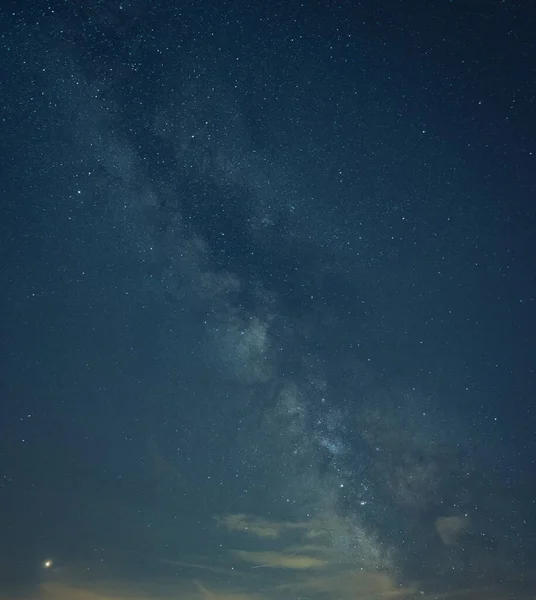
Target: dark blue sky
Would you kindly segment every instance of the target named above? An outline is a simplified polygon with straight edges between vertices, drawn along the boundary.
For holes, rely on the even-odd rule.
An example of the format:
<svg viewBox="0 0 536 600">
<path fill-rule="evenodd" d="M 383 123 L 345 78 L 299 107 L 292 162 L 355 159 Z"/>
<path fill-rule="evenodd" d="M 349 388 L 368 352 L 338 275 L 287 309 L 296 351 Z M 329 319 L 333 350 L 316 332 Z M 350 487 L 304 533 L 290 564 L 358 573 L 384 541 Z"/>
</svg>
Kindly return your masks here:
<svg viewBox="0 0 536 600">
<path fill-rule="evenodd" d="M 1 13 L 2 135 L 0 144 L 1 218 L 0 594 L 51 598 L 166 597 L 354 598 L 398 591 L 407 598 L 525 577 L 536 553 L 532 479 L 535 451 L 535 359 L 536 91 L 535 14 L 527 4 L 512 2 L 443 2 L 179 3 L 128 2 L 23 4 Z"/>
</svg>

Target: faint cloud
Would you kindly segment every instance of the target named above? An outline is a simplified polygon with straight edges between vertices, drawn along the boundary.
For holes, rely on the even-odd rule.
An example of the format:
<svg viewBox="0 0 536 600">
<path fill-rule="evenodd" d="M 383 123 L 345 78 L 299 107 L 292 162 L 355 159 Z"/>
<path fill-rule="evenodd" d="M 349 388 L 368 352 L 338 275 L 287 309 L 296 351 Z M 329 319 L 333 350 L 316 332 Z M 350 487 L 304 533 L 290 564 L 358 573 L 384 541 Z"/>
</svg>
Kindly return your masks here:
<svg viewBox="0 0 536 600">
<path fill-rule="evenodd" d="M 270 521 L 259 517 L 243 514 L 231 514 L 216 518 L 218 525 L 230 531 L 237 531 L 264 538 L 279 538 L 284 531 L 300 529 L 309 529 L 311 523 L 305 522 L 275 521 Z"/>
<path fill-rule="evenodd" d="M 251 600 L 262 597 L 257 594 L 252 592 L 231 592 L 222 590 L 218 591 L 214 591 L 210 590 L 198 581 L 194 581 L 200 593 L 200 597 L 204 600 Z"/>
<path fill-rule="evenodd" d="M 435 528 L 443 543 L 448 546 L 453 546 L 457 545 L 460 539 L 469 527 L 470 523 L 469 517 L 450 516 L 448 517 L 439 517 L 435 522 Z"/>
<path fill-rule="evenodd" d="M 289 569 L 296 569 L 325 568 L 328 564 L 325 559 L 320 559 L 316 557 L 308 555 L 291 554 L 286 552 L 268 551 L 263 552 L 239 550 L 233 550 L 233 553 L 245 562 L 252 563 L 260 567 L 265 567 Z"/>
<path fill-rule="evenodd" d="M 330 597 L 335 597 L 347 599 L 365 599 L 370 600 L 382 598 L 403 598 L 415 593 L 415 589 L 400 586 L 392 577 L 385 573 L 360 570 L 356 571 L 335 571 L 329 574 L 311 575 L 293 582 L 283 584 L 277 587 L 281 591 L 290 592 L 296 595 L 307 594 L 326 594 Z"/>
<path fill-rule="evenodd" d="M 277 538 L 281 534 L 284 524 L 280 523 L 272 522 L 257 517 L 253 517 L 243 514 L 235 514 L 233 515 L 227 515 L 223 517 L 217 517 L 218 524 L 229 531 L 239 531 L 255 535 L 261 537 Z"/>
<path fill-rule="evenodd" d="M 381 545 L 376 538 L 364 530 L 362 526 L 354 520 L 343 519 L 334 512 L 326 512 L 325 517 L 303 521 L 272 521 L 243 514 L 228 515 L 217 518 L 219 526 L 233 532 L 239 532 L 272 541 L 272 547 L 256 551 L 236 549 L 232 551 L 234 556 L 239 556 L 242 560 L 259 566 L 298 569 L 323 568 L 328 564 L 333 565 L 351 564 L 370 569 L 375 568 L 389 568 L 391 564 L 389 553 Z"/>
<path fill-rule="evenodd" d="M 116 592 L 111 591 L 103 591 L 91 589 L 86 589 L 72 585 L 57 583 L 52 584 L 43 584 L 40 588 L 40 597 L 46 600 L 149 600 L 150 596 L 146 594 L 140 594 L 129 592 L 124 589 Z"/>
</svg>

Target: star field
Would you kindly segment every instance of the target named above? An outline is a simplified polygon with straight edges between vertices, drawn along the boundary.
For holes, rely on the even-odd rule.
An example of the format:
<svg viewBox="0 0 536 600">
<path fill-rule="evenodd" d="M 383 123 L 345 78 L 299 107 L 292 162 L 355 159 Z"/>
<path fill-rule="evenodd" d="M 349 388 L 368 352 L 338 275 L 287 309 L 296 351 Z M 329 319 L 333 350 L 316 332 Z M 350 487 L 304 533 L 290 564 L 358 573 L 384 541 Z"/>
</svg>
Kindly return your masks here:
<svg viewBox="0 0 536 600">
<path fill-rule="evenodd" d="M 274 598 L 471 597 L 530 597 L 535 524 L 531 474 L 534 468 L 535 384 L 534 169 L 536 157 L 534 10 L 516 1 L 476 4 L 408 2 L 196 3 L 101 0 L 93 3 L 27 3 L 1 12 L 2 124 L 0 159 L 2 198 L 0 482 L 0 598 Z"/>
</svg>

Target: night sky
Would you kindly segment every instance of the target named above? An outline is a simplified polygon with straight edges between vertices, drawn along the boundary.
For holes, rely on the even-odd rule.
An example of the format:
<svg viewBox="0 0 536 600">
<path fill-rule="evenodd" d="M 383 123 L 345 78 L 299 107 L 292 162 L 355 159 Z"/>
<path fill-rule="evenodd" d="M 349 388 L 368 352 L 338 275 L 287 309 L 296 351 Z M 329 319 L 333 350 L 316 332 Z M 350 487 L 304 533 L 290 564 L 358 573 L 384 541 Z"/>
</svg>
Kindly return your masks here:
<svg viewBox="0 0 536 600">
<path fill-rule="evenodd" d="M 531 574 L 536 558 L 535 462 L 536 458 L 536 8 L 530 1 L 238 1 L 24 1 L 0 9 L 0 190 L 0 597 L 57 600 L 350 600 L 386 598 L 533 598 Z"/>
</svg>

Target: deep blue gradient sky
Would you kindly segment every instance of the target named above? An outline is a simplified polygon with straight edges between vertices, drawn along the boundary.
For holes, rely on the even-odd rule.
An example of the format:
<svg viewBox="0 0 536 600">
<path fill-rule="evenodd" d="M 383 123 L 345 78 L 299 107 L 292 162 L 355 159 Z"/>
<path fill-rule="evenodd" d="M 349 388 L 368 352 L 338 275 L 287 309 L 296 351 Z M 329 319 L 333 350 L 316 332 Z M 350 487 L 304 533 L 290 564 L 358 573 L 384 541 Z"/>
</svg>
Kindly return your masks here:
<svg viewBox="0 0 536 600">
<path fill-rule="evenodd" d="M 472 2 L 151 2 L 24 3 L 2 11 L 0 181 L 2 194 L 0 296 L 0 588 L 3 597 L 90 598 L 375 598 L 387 593 L 419 598 L 525 579 L 536 556 L 533 484 L 536 415 L 535 398 L 536 64 L 535 13 L 526 2 Z"/>
</svg>

